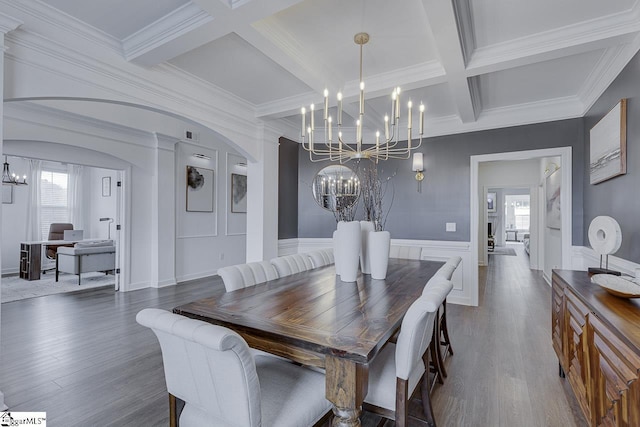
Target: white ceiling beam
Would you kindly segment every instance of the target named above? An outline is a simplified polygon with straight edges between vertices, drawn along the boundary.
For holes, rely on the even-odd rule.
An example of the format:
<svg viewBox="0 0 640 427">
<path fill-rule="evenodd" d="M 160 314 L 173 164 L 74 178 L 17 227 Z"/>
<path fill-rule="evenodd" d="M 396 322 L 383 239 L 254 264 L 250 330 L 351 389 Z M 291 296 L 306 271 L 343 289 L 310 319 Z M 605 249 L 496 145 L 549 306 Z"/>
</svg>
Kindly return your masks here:
<svg viewBox="0 0 640 427">
<path fill-rule="evenodd" d="M 452 2 L 439 0 L 422 0 L 428 22 L 443 67 L 446 73 L 449 86 L 454 103 L 457 108 L 462 123 L 474 122 L 477 118 L 479 97 L 475 88 L 475 83 L 467 78 L 466 72 L 465 55 L 460 40 L 457 17 Z"/>
<path fill-rule="evenodd" d="M 134 34 L 123 41 L 123 50 L 126 59 L 145 66 L 152 66 L 169 60 L 184 53 L 243 28 L 250 28 L 252 24 L 275 14 L 303 0 L 284 0 L 239 2 L 232 8 L 225 2 L 218 0 L 192 0 L 194 1 L 180 8 Z"/>
<path fill-rule="evenodd" d="M 594 20 L 582 22 L 562 28 L 539 33 L 498 44 L 473 49 L 467 64 L 467 76 L 474 76 L 503 70 L 550 60 L 600 49 L 604 49 L 630 42 L 640 31 L 640 8 L 636 7 L 633 11 Z"/>
</svg>

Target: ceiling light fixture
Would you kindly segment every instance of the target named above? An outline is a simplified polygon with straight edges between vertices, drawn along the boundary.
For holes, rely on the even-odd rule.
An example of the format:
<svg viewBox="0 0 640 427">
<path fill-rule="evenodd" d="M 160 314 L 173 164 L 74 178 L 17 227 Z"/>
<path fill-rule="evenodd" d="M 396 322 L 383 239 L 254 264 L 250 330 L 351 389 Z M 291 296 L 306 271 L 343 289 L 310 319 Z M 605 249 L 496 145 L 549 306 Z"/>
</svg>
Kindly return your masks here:
<svg viewBox="0 0 640 427">
<path fill-rule="evenodd" d="M 324 130 L 324 141 L 317 143 L 315 139 L 315 106 L 311 103 L 309 111 L 309 125 L 307 126 L 307 110 L 303 107 L 301 111 L 302 126 L 301 131 L 301 142 L 304 149 L 309 152 L 310 160 L 314 162 L 327 160 L 332 161 L 346 162 L 352 159 L 366 158 L 377 161 L 391 159 L 409 159 L 411 151 L 419 147 L 422 142 L 424 127 L 424 114 L 425 106 L 421 103 L 419 107 L 419 140 L 416 145 L 412 145 L 412 102 L 408 101 L 407 126 L 407 144 L 399 144 L 398 140 L 400 135 L 400 87 L 396 87 L 391 94 L 391 115 L 384 115 L 384 133 L 381 144 L 380 140 L 381 136 L 380 130 L 376 131 L 375 144 L 371 143 L 368 148 L 363 148 L 363 128 L 365 111 L 364 82 L 362 76 L 363 45 L 369 41 L 369 35 L 365 33 L 359 33 L 354 36 L 354 42 L 360 46 L 360 75 L 359 114 L 355 124 L 356 132 L 355 138 L 347 143 L 343 138 L 342 128 L 343 98 L 342 93 L 337 93 L 337 139 L 333 140 L 333 119 L 328 113 L 329 105 L 328 90 L 324 89 L 324 106 L 323 110 Z"/>
<path fill-rule="evenodd" d="M 3 165 L 2 184 L 21 185 L 27 185 L 26 179 L 26 175 L 23 175 L 22 180 L 20 180 L 20 177 L 14 173 L 10 173 L 9 163 L 5 154 L 5 160 Z"/>
</svg>

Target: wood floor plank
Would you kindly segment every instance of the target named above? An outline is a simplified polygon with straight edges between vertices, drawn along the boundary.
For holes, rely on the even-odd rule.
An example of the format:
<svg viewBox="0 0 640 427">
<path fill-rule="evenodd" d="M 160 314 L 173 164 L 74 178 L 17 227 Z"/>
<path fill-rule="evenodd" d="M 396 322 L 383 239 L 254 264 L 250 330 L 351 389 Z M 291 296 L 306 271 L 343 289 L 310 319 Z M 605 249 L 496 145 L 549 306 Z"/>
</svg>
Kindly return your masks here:
<svg viewBox="0 0 640 427">
<path fill-rule="evenodd" d="M 118 293 L 109 288 L 81 290 L 68 295 L 55 295 L 2 304 L 0 387 L 11 410 L 19 411 L 46 411 L 50 425 L 81 426 L 168 426 L 168 403 L 160 348 L 153 333 L 135 322 L 136 313 L 147 306 L 167 309 L 209 296 L 224 286 L 218 276 L 160 289 L 147 289 L 126 293 Z M 557 376 L 557 360 L 551 345 L 550 326 L 551 290 L 538 272 L 528 270 L 528 259 L 521 246 L 516 246 L 517 256 L 489 256 L 489 266 L 479 269 L 479 307 L 448 305 L 448 326 L 455 355 L 445 359 L 448 375 L 444 385 L 436 385 L 431 398 L 438 426 L 582 426 L 586 425 L 566 380 Z M 366 412 L 362 418 L 364 427 L 378 426 L 380 417 Z M 414 420 L 411 425 L 425 425 Z M 389 421 L 383 425 L 390 427 L 394 424 Z"/>
</svg>

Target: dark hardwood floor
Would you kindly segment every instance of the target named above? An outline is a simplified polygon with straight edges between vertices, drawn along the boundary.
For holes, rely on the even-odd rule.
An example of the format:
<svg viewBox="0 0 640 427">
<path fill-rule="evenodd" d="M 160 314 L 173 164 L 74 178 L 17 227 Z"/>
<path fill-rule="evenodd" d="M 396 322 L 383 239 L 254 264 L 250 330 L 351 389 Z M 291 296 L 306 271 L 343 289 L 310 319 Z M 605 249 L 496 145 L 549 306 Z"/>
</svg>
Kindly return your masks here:
<svg viewBox="0 0 640 427">
<path fill-rule="evenodd" d="M 11 411 L 46 411 L 49 426 L 143 426 L 168 425 L 168 404 L 159 345 L 153 333 L 134 322 L 136 313 L 147 306 L 168 309 L 207 296 L 213 288 L 222 286 L 218 277 L 161 289 L 150 289 L 118 294 L 108 287 L 7 303 L 2 306 L 0 362 L 0 388 Z M 443 385 L 436 385 L 432 397 L 435 416 L 439 426 L 586 426 L 566 381 L 557 376 L 557 360 L 551 346 L 550 327 L 550 306 L 551 290 L 539 273 L 528 270 L 526 254 L 519 245 L 516 256 L 490 256 L 489 267 L 480 269 L 480 307 L 448 306 L 449 328 L 455 355 L 446 360 L 449 376 Z M 376 426 L 380 418 L 371 414 L 363 414 L 363 426 Z"/>
</svg>

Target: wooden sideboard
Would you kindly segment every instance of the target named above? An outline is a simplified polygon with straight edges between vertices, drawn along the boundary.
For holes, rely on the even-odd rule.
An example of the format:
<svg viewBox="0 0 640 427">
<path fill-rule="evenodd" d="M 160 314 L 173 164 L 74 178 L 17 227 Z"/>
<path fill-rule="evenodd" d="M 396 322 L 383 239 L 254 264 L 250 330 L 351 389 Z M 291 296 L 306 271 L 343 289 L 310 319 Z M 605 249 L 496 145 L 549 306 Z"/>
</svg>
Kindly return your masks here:
<svg viewBox="0 0 640 427">
<path fill-rule="evenodd" d="M 552 343 L 559 360 L 562 375 L 566 374 L 587 421 L 593 426 L 640 426 L 640 301 L 612 296 L 599 286 L 591 282 L 587 272 L 580 271 L 554 270 L 552 277 Z"/>
</svg>

